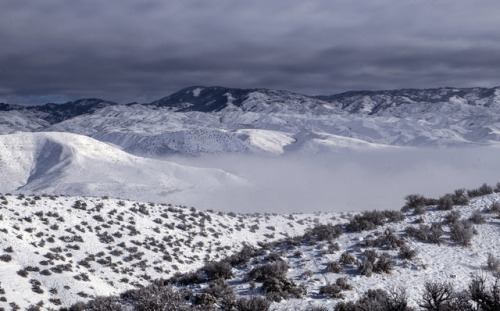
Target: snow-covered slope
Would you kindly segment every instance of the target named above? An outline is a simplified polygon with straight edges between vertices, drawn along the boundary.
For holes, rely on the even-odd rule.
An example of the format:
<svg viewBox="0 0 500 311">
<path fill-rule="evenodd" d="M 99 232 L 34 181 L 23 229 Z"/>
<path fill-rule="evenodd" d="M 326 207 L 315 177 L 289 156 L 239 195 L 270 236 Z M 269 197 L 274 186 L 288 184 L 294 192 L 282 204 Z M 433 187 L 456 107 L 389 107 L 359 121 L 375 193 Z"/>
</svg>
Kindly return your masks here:
<svg viewBox="0 0 500 311">
<path fill-rule="evenodd" d="M 146 285 L 155 279 L 166 279 L 178 272 L 192 272 L 201 267 L 204 261 L 219 260 L 241 249 L 244 243 L 255 246 L 260 242 L 266 242 L 248 263 L 234 266 L 228 284 L 239 298 L 265 294 L 261 287 L 263 281 L 249 282 L 248 273 L 254 268 L 277 261 L 287 262 L 286 277 L 295 286 L 304 286 L 298 292 L 301 298 L 288 297 L 273 305 L 273 310 L 304 310 L 312 306 L 324 306 L 330 310 L 341 301 L 358 299 L 367 289 L 405 288 L 410 305 L 415 307 L 421 298 L 425 281 L 451 283 L 458 292 L 464 289 L 476 273 L 491 281 L 494 273 L 487 268 L 488 255 L 500 258 L 499 206 L 492 210 L 493 203 L 500 202 L 500 192 L 473 198 L 468 205 L 452 207 L 462 220 L 475 215 L 474 234 L 467 248 L 451 238 L 452 223 L 449 210 L 440 210 L 434 205 L 428 206 L 417 215 L 411 210 L 401 214 L 393 213 L 356 219 L 362 214 L 340 214 L 332 213 L 277 215 L 264 214 L 246 215 L 217 213 L 162 204 L 144 203 L 101 198 L 7 195 L 1 196 L 0 207 L 0 307 L 8 309 L 12 302 L 23 308 L 41 301 L 46 309 L 110 294 L 116 295 L 125 290 Z M 439 244 L 422 241 L 408 234 L 408 227 L 429 226 L 434 223 L 439 224 L 443 229 Z M 360 268 L 361 263 L 368 261 L 367 251 L 376 255 L 374 265 L 381 257 L 391 262 L 390 269 L 385 272 L 374 270 L 372 275 L 365 274 Z M 351 289 L 342 289 L 340 293 L 344 298 L 333 298 L 319 292 L 324 285 L 336 283 L 338 278 L 346 278 L 344 283 L 351 284 Z M 201 294 L 209 285 L 192 277 L 187 286 L 191 295 Z M 401 256 L 401 245 L 416 251 L 416 256 L 407 259 Z M 280 239 L 280 244 L 265 244 Z M 335 268 L 327 268 L 330 263 L 337 263 Z M 288 292 L 277 292 L 286 297 Z M 177 284 L 176 289 L 187 287 Z"/>
<path fill-rule="evenodd" d="M 316 215 L 239 215 L 210 212 L 163 204 L 144 203 L 103 198 L 44 196 L 5 195 L 0 197 L 0 298 L 0 308 L 10 309 L 9 304 L 13 302 L 24 308 L 42 301 L 45 309 L 65 306 L 95 296 L 117 294 L 127 289 L 149 284 L 150 280 L 170 277 L 177 272 L 185 272 L 201 266 L 205 260 L 218 260 L 240 249 L 244 243 L 255 245 L 264 239 L 275 240 L 289 235 L 293 236 L 303 234 L 306 227 L 313 223 Z"/>
<path fill-rule="evenodd" d="M 272 155 L 295 152 L 314 152 L 365 147 L 396 146 L 471 146 L 500 144 L 500 88 L 484 89 L 480 88 L 464 89 L 445 88 L 421 90 L 404 90 L 369 92 L 352 92 L 329 96 L 310 97 L 283 91 L 260 89 L 233 89 L 218 87 L 191 87 L 149 104 L 118 105 L 100 100 L 90 99 L 67 103 L 62 107 L 46 104 L 43 109 L 16 109 L 8 111 L 0 111 L 0 132 L 9 133 L 17 130 L 70 132 L 89 136 L 121 147 L 131 153 L 156 157 L 175 154 L 192 155 L 228 153 L 267 154 Z"/>
<path fill-rule="evenodd" d="M 206 193 L 226 187 L 239 185 L 245 183 L 241 178 L 218 169 L 207 169 L 188 167 L 169 162 L 138 157 L 129 154 L 115 147 L 85 136 L 67 133 L 51 132 L 45 133 L 23 133 L 0 135 L 0 170 L 2 177 L 0 181 L 1 192 L 47 193 L 77 195 L 90 195 L 97 196 L 108 195 L 114 197 L 139 199 L 149 201 L 157 201 L 181 202 L 185 204 L 194 204 Z"/>
</svg>

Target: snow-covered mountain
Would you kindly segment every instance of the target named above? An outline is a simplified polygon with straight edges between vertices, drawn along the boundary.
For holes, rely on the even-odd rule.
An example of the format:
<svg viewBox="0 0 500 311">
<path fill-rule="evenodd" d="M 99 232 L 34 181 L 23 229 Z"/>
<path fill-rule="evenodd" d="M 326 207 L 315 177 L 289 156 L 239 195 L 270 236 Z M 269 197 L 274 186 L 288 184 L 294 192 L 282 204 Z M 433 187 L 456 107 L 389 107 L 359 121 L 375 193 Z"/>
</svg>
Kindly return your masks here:
<svg viewBox="0 0 500 311">
<path fill-rule="evenodd" d="M 170 162 L 133 156 L 115 147 L 86 136 L 68 133 L 49 132 L 21 133 L 0 135 L 0 189 L 6 192 L 37 193 L 102 196 L 107 196 L 157 202 L 175 202 L 194 205 L 202 200 L 205 194 L 225 188 L 245 184 L 241 178 L 221 170 L 197 168 L 180 165 Z"/>
<path fill-rule="evenodd" d="M 499 226 L 500 200 L 500 185 L 494 189 L 486 186 L 470 192 L 474 197 L 467 203 L 461 194 L 448 196 L 451 201 L 461 197 L 460 205 L 448 205 L 428 200 L 426 204 L 415 195 L 403 213 L 395 211 L 378 211 L 359 213 L 328 213 L 277 215 L 265 214 L 244 215 L 232 213 L 226 214 L 169 205 L 91 197 L 0 195 L 0 308 L 6 309 L 39 305 L 44 310 L 113 294 L 112 302 L 123 305 L 124 310 L 133 310 L 134 298 L 147 298 L 146 293 L 119 295 L 128 289 L 139 289 L 158 279 L 171 281 L 154 282 L 158 287 L 170 283 L 175 291 L 183 290 L 183 296 L 203 310 L 220 310 L 222 299 L 246 299 L 253 296 L 268 297 L 273 310 L 307 310 L 316 305 L 331 310 L 341 302 L 360 299 L 367 290 L 404 289 L 409 306 L 416 307 L 421 301 L 425 282 L 452 284 L 457 292 L 465 290 L 474 275 L 481 275 L 492 285 L 495 273 L 500 272 Z M 197 270 L 211 261 L 224 262 L 224 274 L 213 279 L 206 270 Z M 169 296 L 158 295 L 156 301 L 166 302 Z M 247 244 L 246 252 L 228 258 L 242 249 Z M 179 303 L 189 303 L 183 298 Z"/>
<path fill-rule="evenodd" d="M 4 105 L 0 114 L 0 130 L 3 134 L 18 131 L 49 131 L 68 132 L 85 135 L 114 144 L 133 154 L 158 157 L 175 154 L 192 155 L 227 153 L 266 154 L 276 155 L 297 152 L 315 153 L 350 148 L 377 148 L 383 146 L 461 146 L 498 145 L 500 141 L 500 88 L 484 89 L 480 88 L 464 89 L 445 88 L 420 90 L 404 90 L 369 92 L 352 92 L 329 96 L 306 96 L 283 91 L 260 89 L 232 89 L 220 87 L 190 87 L 148 104 L 119 105 L 95 99 L 83 100 L 61 105 L 47 105 L 22 109 Z"/>
</svg>

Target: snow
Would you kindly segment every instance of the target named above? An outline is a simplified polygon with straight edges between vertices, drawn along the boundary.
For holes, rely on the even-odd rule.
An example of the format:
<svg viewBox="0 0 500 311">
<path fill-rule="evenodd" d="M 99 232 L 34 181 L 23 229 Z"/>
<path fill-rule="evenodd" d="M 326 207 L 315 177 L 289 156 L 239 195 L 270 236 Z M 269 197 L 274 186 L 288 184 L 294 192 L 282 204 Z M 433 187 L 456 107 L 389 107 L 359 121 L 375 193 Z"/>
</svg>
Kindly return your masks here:
<svg viewBox="0 0 500 311">
<path fill-rule="evenodd" d="M 154 279 L 172 276 L 176 271 L 185 272 L 201 266 L 204 260 L 216 260 L 235 252 L 245 243 L 255 244 L 264 239 L 264 234 L 271 234 L 277 239 L 283 237 L 282 233 L 294 236 L 302 234 L 307 226 L 313 222 L 314 215 L 293 215 L 295 220 L 304 220 L 303 224 L 292 223 L 288 215 L 230 215 L 162 204 L 145 203 L 113 199 L 90 197 L 46 196 L 37 197 L 5 195 L 0 202 L 0 214 L 2 218 L 0 225 L 0 251 L 12 246 L 12 261 L 0 263 L 0 281 L 8 302 L 0 302 L 0 308 L 9 308 L 8 303 L 14 302 L 23 308 L 42 301 L 47 308 L 56 306 L 47 299 L 52 298 L 60 299 L 66 306 L 83 299 L 76 293 L 83 292 L 89 295 L 104 295 L 117 294 L 127 289 L 134 288 L 134 284 L 149 284 L 145 275 Z M 26 279 L 16 272 L 29 266 L 38 266 L 40 270 L 49 269 L 62 264 L 69 264 L 70 270 L 61 273 L 53 272 L 49 275 L 43 275 L 38 272 L 28 272 Z M 40 280 L 43 294 L 34 294 L 31 289 L 30 279 Z M 62 255 L 54 259 L 48 259 L 45 255 L 49 252 Z M 140 259 L 128 260 L 127 255 L 141 253 Z M 98 235 L 106 234 L 113 242 L 103 242 Z M 71 242 L 64 242 L 64 236 L 82 238 Z M 86 206 L 85 210 L 73 207 L 77 201 Z M 81 261 L 93 255 L 87 268 Z M 89 276 L 89 281 L 76 279 L 82 274 Z M 131 247 L 138 247 L 136 252 L 127 251 Z M 113 250 L 122 251 L 121 255 L 112 254 Z M 41 265 L 41 261 L 48 261 L 48 265 Z M 259 229 L 250 229 L 256 223 Z M 51 293 L 49 289 L 55 289 L 58 293 Z M 99 259 L 106 260 L 99 264 Z M 266 227 L 276 228 L 271 230 Z"/>
<path fill-rule="evenodd" d="M 23 308 L 43 300 L 45 308 L 56 307 L 53 299 L 59 299 L 66 306 L 84 299 L 76 293 L 82 292 L 90 296 L 117 294 L 138 284 L 148 284 L 148 278 L 167 278 L 177 271 L 184 272 L 191 271 L 201 266 L 204 260 L 218 260 L 237 251 L 245 242 L 255 246 L 260 241 L 269 241 L 285 237 L 302 235 L 306 229 L 320 223 L 345 224 L 353 214 L 327 213 L 283 215 L 279 214 L 261 214 L 247 215 L 218 213 L 171 205 L 92 197 L 3 195 L 0 204 L 0 248 L 5 255 L 7 247 L 12 247 L 11 262 L 1 262 L 0 269 L 1 286 L 5 292 L 6 302 L 0 302 L 0 307 L 9 309 L 9 303 L 14 302 Z M 304 243 L 288 251 L 279 245 L 270 251 L 285 252 L 284 258 L 290 267 L 287 277 L 306 287 L 308 294 L 302 299 L 289 299 L 272 305 L 275 310 L 286 310 L 291 306 L 323 305 L 332 308 L 340 300 L 328 298 L 318 293 L 321 286 L 335 281 L 338 277 L 347 277 L 354 290 L 344 292 L 346 301 L 357 299 L 368 289 L 387 289 L 391 286 L 405 286 L 411 305 L 415 306 L 422 293 L 423 284 L 427 281 L 452 282 L 456 290 L 464 290 L 474 274 L 481 273 L 491 278 L 491 273 L 485 267 L 488 254 L 500 257 L 500 248 L 498 244 L 500 219 L 494 214 L 484 212 L 493 202 L 500 201 L 499 193 L 472 199 L 468 206 L 455 206 L 465 220 L 475 212 L 481 212 L 486 219 L 486 224 L 475 225 L 478 234 L 473 237 L 470 247 L 459 246 L 449 239 L 449 229 L 444 225 L 443 243 L 439 245 L 421 242 L 413 238 L 406 237 L 410 247 L 418 250 L 417 258 L 412 261 L 400 259 L 396 250 L 373 248 L 378 252 L 388 252 L 396 263 L 391 274 L 374 274 L 370 277 L 360 275 L 355 265 L 346 265 L 341 273 L 327 273 L 324 268 L 328 262 L 339 259 L 341 253 L 347 251 L 359 258 L 365 248 L 360 243 L 391 227 L 397 236 L 405 237 L 404 229 L 421 216 L 425 223 L 441 222 L 448 212 L 429 207 L 423 216 L 408 212 L 404 221 L 388 224 L 371 231 L 345 233 L 334 241 L 340 245 L 340 251 L 328 252 L 328 242 Z M 244 269 L 232 269 L 236 276 L 229 282 L 235 285 L 236 292 L 245 295 L 251 294 L 248 283 L 239 281 L 252 267 L 262 262 L 262 256 Z M 49 270 L 48 275 L 29 270 L 26 278 L 16 272 L 30 266 Z M 32 293 L 32 279 L 39 280 L 43 294 Z M 304 277 L 305 271 L 312 271 L 312 276 Z M 53 268 L 64 267 L 62 273 Z M 197 292 L 204 286 L 191 288 Z"/>
<path fill-rule="evenodd" d="M 160 202 L 196 203 L 203 199 L 203 193 L 208 193 L 230 186 L 244 185 L 245 181 L 239 177 L 218 169 L 206 169 L 183 166 L 171 162 L 133 156 L 115 147 L 85 136 L 67 133 L 49 132 L 51 133 L 19 133 L 0 136 L 0 171 L 4 177 L 0 181 L 0 190 L 6 192 L 39 193 L 100 196 L 105 195 L 123 198 L 133 197 L 140 200 Z M 186 200 L 185 196 L 194 200 Z"/>
<path fill-rule="evenodd" d="M 197 88 L 192 91 L 193 95 L 193 96 L 197 97 L 201 94 L 199 93 L 204 89 L 202 88 Z"/>
</svg>

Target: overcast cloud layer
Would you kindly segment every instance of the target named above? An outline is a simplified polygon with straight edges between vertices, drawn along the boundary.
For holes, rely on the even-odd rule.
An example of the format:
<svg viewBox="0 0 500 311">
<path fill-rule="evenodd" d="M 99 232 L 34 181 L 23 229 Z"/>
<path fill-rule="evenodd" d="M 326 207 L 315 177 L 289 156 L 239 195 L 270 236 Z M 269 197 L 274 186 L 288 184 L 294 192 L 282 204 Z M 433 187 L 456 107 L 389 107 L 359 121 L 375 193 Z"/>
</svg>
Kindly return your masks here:
<svg viewBox="0 0 500 311">
<path fill-rule="evenodd" d="M 314 1 L 292 0 L 281 1 L 187 0 L 171 1 L 97 0 L 79 1 L 54 0 L 34 1 L 2 0 L 0 6 L 0 102 L 18 103 L 60 101 L 85 97 L 98 97 L 119 102 L 150 101 L 191 85 L 216 85 L 245 88 L 263 87 L 288 90 L 308 94 L 330 94 L 348 90 L 414 88 L 447 86 L 464 87 L 479 86 L 490 87 L 500 85 L 500 2 L 481 0 L 404 1 L 398 0 L 364 1 Z"/>
</svg>

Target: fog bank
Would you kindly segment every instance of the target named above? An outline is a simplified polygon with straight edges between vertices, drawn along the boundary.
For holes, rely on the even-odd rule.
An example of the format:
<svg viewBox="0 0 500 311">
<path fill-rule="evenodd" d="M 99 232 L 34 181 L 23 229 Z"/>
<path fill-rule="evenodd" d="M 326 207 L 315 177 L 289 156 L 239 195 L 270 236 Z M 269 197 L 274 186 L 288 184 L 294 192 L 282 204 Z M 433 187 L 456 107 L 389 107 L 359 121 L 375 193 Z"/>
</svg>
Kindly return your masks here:
<svg viewBox="0 0 500 311">
<path fill-rule="evenodd" d="M 221 155 L 196 158 L 168 158 L 173 161 L 194 166 L 221 168 L 245 178 L 249 182 L 248 186 L 210 193 L 194 200 L 187 198 L 187 204 L 192 203 L 198 208 L 249 213 L 256 212 L 304 212 L 327 211 L 357 211 L 377 209 L 400 209 L 407 194 L 416 193 L 431 197 L 437 197 L 458 188 L 476 188 L 485 182 L 492 185 L 500 181 L 500 148 L 485 148 L 462 149 L 416 149 L 402 148 L 398 150 L 353 151 L 307 156 L 260 157 L 241 155 Z"/>
</svg>

